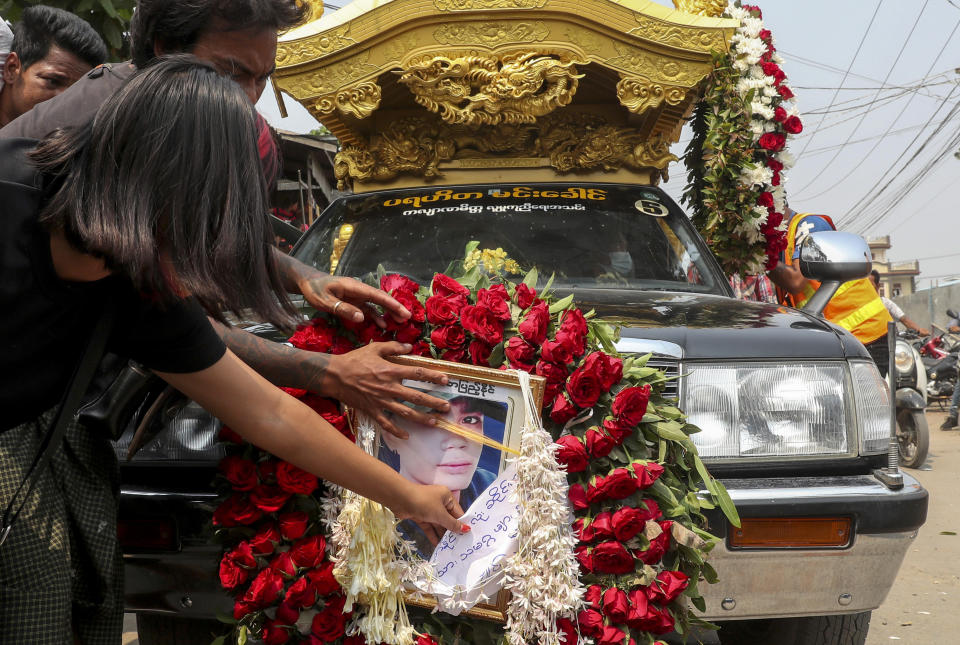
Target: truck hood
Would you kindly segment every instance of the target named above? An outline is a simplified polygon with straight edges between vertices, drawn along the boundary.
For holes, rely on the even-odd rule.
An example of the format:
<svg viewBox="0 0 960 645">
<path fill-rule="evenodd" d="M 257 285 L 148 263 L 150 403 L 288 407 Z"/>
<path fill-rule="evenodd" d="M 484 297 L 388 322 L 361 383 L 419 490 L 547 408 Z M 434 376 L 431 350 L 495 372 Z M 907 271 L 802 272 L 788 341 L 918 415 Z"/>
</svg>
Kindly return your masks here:
<svg viewBox="0 0 960 645">
<path fill-rule="evenodd" d="M 851 334 L 834 325 L 794 309 L 778 305 L 743 301 L 723 296 L 682 292 L 657 292 L 619 291 L 608 294 L 593 291 L 577 294 L 578 304 L 586 311 L 595 309 L 599 317 L 623 324 L 621 338 L 666 341 L 681 346 L 684 359 L 832 359 L 858 357 L 870 358 L 865 349 Z"/>
</svg>

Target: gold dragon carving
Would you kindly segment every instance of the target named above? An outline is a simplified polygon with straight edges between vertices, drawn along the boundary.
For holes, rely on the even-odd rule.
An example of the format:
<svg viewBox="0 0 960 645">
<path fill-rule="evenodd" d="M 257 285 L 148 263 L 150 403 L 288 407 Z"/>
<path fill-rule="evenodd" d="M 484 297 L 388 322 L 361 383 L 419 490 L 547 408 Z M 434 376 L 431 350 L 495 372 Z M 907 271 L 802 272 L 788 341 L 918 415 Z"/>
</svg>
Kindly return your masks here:
<svg viewBox="0 0 960 645">
<path fill-rule="evenodd" d="M 558 173 L 593 170 L 613 171 L 625 168 L 638 170 L 652 169 L 666 180 L 668 164 L 678 158 L 669 152 L 669 142 L 659 135 L 653 137 L 643 136 L 637 128 L 611 123 L 606 117 L 590 113 L 550 114 L 533 123 L 505 124 L 481 130 L 449 125 L 422 117 L 408 117 L 395 121 L 367 143 L 345 145 L 335 158 L 334 168 L 339 189 L 347 189 L 353 181 L 387 181 L 401 174 L 411 174 L 429 178 L 441 176 L 440 164 L 454 159 L 501 158 L 506 162 L 518 157 L 546 158 Z"/>
<path fill-rule="evenodd" d="M 547 38 L 549 34 L 549 29 L 541 20 L 530 23 L 490 22 L 478 24 L 468 24 L 448 23 L 437 28 L 434 32 L 434 38 L 438 43 L 459 45 L 478 43 L 489 46 L 493 46 L 505 43 L 539 42 Z"/>
<path fill-rule="evenodd" d="M 531 52 L 523 52 L 501 56 L 464 56 L 451 59 L 444 56 L 435 56 L 421 62 L 411 62 L 400 75 L 399 82 L 407 86 L 418 103 L 451 124 L 472 126 L 505 124 L 530 123 L 560 107 L 570 103 L 577 89 L 578 81 L 583 75 L 577 73 L 576 62 L 563 60 L 558 57 Z"/>
<path fill-rule="evenodd" d="M 357 42 L 349 35 L 350 25 L 347 25 L 322 33 L 315 37 L 287 42 L 279 42 L 277 46 L 276 63 L 279 68 L 303 62 L 308 62 L 344 48 Z"/>
<path fill-rule="evenodd" d="M 674 6 L 680 11 L 685 13 L 710 17 L 721 17 L 727 8 L 727 0 L 673 0 Z"/>
<path fill-rule="evenodd" d="M 668 105 L 675 106 L 683 102 L 687 95 L 687 88 L 662 84 L 643 77 L 625 77 L 620 80 L 616 87 L 617 96 L 621 104 L 633 113 L 640 114 L 650 109 L 657 107 L 665 101 Z"/>
<path fill-rule="evenodd" d="M 371 115 L 379 106 L 381 99 L 381 87 L 372 80 L 342 89 L 337 92 L 312 101 L 308 108 L 312 113 L 320 117 L 328 115 L 336 110 L 345 116 L 351 116 L 358 119 L 363 119 Z"/>
</svg>

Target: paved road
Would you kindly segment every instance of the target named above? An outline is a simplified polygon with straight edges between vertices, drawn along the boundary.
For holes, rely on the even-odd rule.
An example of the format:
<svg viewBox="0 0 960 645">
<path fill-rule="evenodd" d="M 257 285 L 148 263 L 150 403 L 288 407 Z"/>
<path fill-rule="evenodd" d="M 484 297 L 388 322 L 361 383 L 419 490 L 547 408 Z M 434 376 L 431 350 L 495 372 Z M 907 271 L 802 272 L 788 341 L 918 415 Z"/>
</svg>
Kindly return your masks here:
<svg viewBox="0 0 960 645">
<path fill-rule="evenodd" d="M 896 583 L 883 605 L 873 613 L 867 645 L 945 645 L 960 642 L 960 531 L 960 431 L 944 432 L 937 430 L 946 415 L 941 412 L 927 412 L 931 436 L 930 456 L 923 470 L 907 471 L 918 479 L 931 494 L 928 519 L 905 558 Z M 134 617 L 128 614 L 122 645 L 138 645 Z M 713 634 L 702 636 L 703 645 L 718 643 Z"/>
</svg>

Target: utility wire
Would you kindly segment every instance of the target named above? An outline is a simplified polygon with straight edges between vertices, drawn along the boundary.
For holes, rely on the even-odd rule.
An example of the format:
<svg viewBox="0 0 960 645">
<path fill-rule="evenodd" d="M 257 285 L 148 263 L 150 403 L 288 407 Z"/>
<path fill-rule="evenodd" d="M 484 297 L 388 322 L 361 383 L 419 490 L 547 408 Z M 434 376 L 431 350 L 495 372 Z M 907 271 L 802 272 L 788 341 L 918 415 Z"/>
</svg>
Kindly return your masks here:
<svg viewBox="0 0 960 645">
<path fill-rule="evenodd" d="M 854 64 L 869 33 L 881 6 L 884 0 L 879 0 L 872 16 L 850 63 L 839 84 L 842 87 Z M 813 135 L 807 141 L 803 149 L 798 156 L 799 158 L 806 150 L 813 138 Z M 831 99 L 830 108 L 836 99 L 839 93 L 839 88 Z M 822 123 L 825 116 L 824 114 L 818 124 L 814 129 L 814 134 Z"/>
<path fill-rule="evenodd" d="M 924 4 L 917 16 L 904 42 L 893 63 L 887 72 L 882 84 L 885 86 L 887 81 L 892 74 L 903 54 L 930 0 L 925 0 Z M 801 193 L 806 189 L 815 183 L 842 153 L 843 147 L 837 150 L 833 156 L 808 183 L 796 192 Z M 880 94 L 880 89 L 875 94 L 870 104 L 865 112 L 849 134 L 844 142 L 844 146 L 851 140 L 865 119 L 870 109 L 876 101 Z M 812 197 L 816 197 L 821 195 L 835 187 L 840 182 L 837 182 L 825 190 L 820 192 Z M 860 167 L 858 163 L 843 177 L 843 181 L 855 170 Z"/>
<path fill-rule="evenodd" d="M 914 130 L 926 127 L 930 123 L 926 123 L 909 126 L 883 134 L 873 135 L 849 142 L 850 145 L 853 145 L 870 141 L 881 138 L 888 135 L 895 135 Z M 835 144 L 811 150 L 806 153 L 806 157 L 809 157 L 826 152 L 832 151 L 842 146 L 844 144 Z"/>
</svg>

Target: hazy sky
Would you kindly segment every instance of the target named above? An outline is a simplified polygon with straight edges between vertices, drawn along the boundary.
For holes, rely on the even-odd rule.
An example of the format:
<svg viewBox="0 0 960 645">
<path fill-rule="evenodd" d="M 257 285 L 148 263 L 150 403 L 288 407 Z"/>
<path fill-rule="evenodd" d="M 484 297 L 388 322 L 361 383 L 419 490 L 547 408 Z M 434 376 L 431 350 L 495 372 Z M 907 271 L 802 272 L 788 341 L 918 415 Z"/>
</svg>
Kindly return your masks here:
<svg viewBox="0 0 960 645">
<path fill-rule="evenodd" d="M 958 209 L 960 160 L 952 154 L 960 149 L 960 0 L 769 0 L 757 2 L 784 60 L 784 69 L 795 91 L 805 131 L 793 140 L 790 150 L 798 159 L 787 180 L 788 199 L 795 210 L 827 213 L 845 229 L 868 236 L 891 235 L 892 248 L 889 256 L 893 261 L 920 260 L 920 287 L 949 276 L 960 276 L 960 213 Z M 275 126 L 301 133 L 317 126 L 307 112 L 287 97 L 286 103 L 291 118 L 280 120 L 272 92 L 268 88 L 257 107 Z M 678 200 L 686 179 L 682 163 L 673 165 L 665 189 Z M 688 136 L 686 132 L 672 151 L 681 156 Z"/>
</svg>

